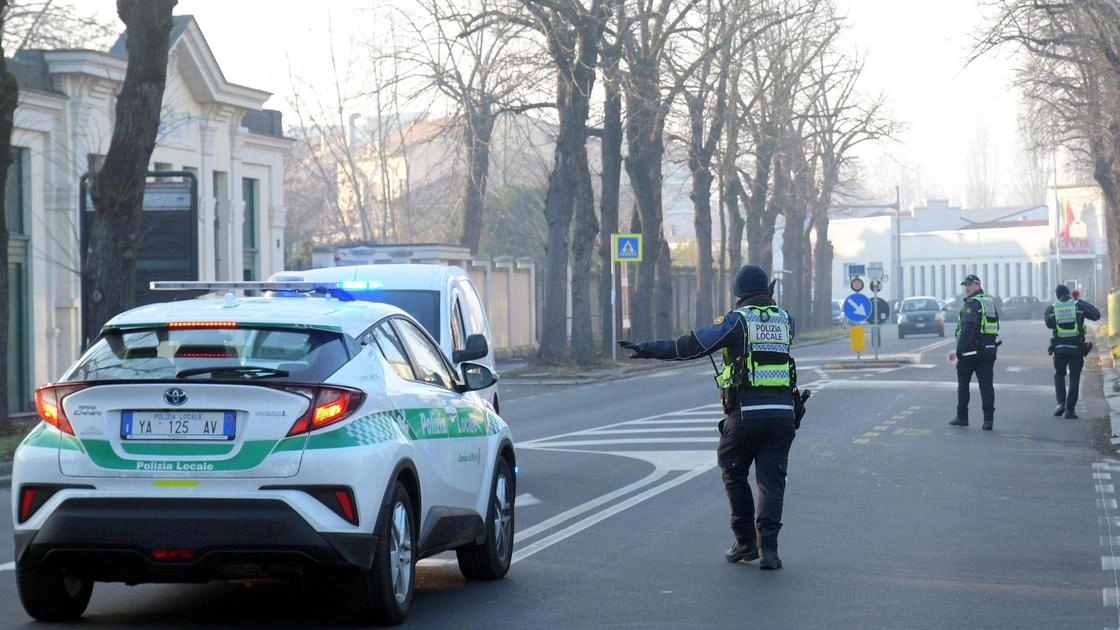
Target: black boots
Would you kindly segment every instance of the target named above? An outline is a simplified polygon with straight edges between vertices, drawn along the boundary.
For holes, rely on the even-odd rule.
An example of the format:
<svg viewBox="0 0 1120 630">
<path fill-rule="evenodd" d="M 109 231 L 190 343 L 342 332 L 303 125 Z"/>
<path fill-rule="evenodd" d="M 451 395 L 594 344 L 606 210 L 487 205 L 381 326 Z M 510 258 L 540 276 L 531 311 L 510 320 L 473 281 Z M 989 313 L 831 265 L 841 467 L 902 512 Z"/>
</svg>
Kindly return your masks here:
<svg viewBox="0 0 1120 630">
<path fill-rule="evenodd" d="M 751 561 L 759 558 L 759 551 L 757 545 L 753 542 L 746 544 L 736 541 L 731 548 L 725 552 L 725 557 L 727 561 L 733 563 L 741 561 Z"/>
<path fill-rule="evenodd" d="M 782 568 L 782 563 L 778 555 L 776 547 L 764 547 L 761 552 L 760 570 L 774 570 Z"/>
<path fill-rule="evenodd" d="M 962 418 L 958 416 L 948 423 L 950 426 L 959 427 L 968 427 L 969 423 L 967 418 Z"/>
<path fill-rule="evenodd" d="M 1065 408 L 1064 404 L 1059 403 L 1056 407 L 1053 414 L 1055 416 L 1062 416 L 1065 412 Z"/>
</svg>

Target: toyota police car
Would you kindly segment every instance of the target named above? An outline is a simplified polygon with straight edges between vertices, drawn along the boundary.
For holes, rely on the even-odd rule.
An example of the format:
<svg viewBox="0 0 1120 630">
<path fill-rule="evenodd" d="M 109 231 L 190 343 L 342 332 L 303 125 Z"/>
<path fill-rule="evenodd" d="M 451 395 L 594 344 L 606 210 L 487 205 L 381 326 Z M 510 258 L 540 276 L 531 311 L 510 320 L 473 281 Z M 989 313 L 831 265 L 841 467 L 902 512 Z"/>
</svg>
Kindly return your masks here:
<svg viewBox="0 0 1120 630">
<path fill-rule="evenodd" d="M 153 288 L 216 289 L 226 295 L 148 305 L 117 315 L 104 326 L 97 340 L 58 381 L 36 389 L 36 404 L 41 420 L 15 453 L 12 478 L 17 584 L 23 608 L 39 620 L 69 620 L 84 613 L 95 581 L 170 582 L 310 576 L 340 581 L 359 620 L 388 624 L 403 622 L 412 600 L 416 560 L 454 548 L 461 571 L 468 579 L 495 579 L 505 576 L 512 559 L 516 460 L 510 430 L 490 406 L 469 392 L 492 386 L 495 376 L 486 366 L 464 362 L 458 372 L 424 329 L 406 312 L 390 305 L 356 301 L 336 288 L 310 283 L 153 283 Z M 239 289 L 264 291 L 264 297 L 236 297 Z"/>
</svg>

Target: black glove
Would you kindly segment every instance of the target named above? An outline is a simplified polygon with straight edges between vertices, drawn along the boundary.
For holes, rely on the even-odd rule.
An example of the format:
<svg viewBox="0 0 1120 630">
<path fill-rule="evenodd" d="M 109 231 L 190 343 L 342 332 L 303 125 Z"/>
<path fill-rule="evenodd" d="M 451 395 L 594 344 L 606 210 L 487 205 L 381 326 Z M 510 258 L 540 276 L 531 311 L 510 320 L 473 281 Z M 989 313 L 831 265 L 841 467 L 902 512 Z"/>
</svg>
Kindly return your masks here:
<svg viewBox="0 0 1120 630">
<path fill-rule="evenodd" d="M 629 358 L 633 359 L 648 358 L 654 358 L 642 350 L 640 344 L 624 340 L 618 342 L 618 344 L 622 349 L 632 351 L 633 353 Z"/>
<path fill-rule="evenodd" d="M 1093 342 L 1086 342 L 1082 347 L 1081 352 L 1083 357 L 1087 357 L 1091 351 L 1093 347 Z"/>
</svg>

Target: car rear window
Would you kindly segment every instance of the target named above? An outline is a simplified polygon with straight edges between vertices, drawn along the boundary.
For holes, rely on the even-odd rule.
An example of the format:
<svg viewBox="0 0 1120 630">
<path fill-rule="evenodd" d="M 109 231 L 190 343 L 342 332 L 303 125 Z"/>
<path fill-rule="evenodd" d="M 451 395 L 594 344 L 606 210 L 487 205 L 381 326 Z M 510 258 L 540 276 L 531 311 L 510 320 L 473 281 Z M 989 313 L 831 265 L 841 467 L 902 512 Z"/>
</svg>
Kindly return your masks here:
<svg viewBox="0 0 1120 630">
<path fill-rule="evenodd" d="M 104 333 L 63 378 L 70 381 L 135 380 L 157 380 L 175 378 L 186 370 L 197 372 L 188 377 L 194 379 L 259 379 L 275 382 L 317 383 L 324 380 L 350 360 L 347 348 L 340 333 L 319 330 L 259 327 L 213 328 L 180 328 L 154 327 L 143 329 L 115 330 Z"/>
<path fill-rule="evenodd" d="M 385 303 L 398 307 L 408 313 L 419 322 L 438 343 L 442 341 L 440 337 L 440 314 L 439 309 L 440 293 L 436 291 L 420 290 L 397 290 L 378 289 L 374 290 L 347 290 L 356 300 Z"/>
<path fill-rule="evenodd" d="M 932 300 L 908 300 L 903 302 L 901 312 L 925 311 L 940 310 L 936 302 Z"/>
</svg>

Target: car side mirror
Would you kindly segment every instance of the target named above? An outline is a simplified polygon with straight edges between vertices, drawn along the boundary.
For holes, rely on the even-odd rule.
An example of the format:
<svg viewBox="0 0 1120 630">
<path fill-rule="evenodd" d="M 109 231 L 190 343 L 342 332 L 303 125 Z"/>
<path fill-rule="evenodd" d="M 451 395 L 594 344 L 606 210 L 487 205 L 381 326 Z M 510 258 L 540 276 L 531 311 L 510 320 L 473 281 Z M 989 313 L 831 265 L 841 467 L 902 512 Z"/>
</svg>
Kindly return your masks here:
<svg viewBox="0 0 1120 630">
<path fill-rule="evenodd" d="M 484 335 L 476 333 L 468 336 L 466 340 L 465 348 L 461 350 L 454 350 L 452 359 L 454 363 L 458 364 L 467 361 L 471 361 L 485 357 L 489 351 L 487 340 Z"/>
<path fill-rule="evenodd" d="M 463 379 L 463 384 L 460 388 L 461 392 L 474 391 L 484 389 L 493 385 L 497 382 L 497 375 L 489 368 L 483 365 L 472 363 L 464 363 L 461 367 L 461 371 Z"/>
</svg>

